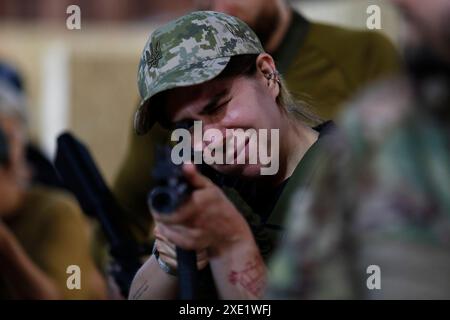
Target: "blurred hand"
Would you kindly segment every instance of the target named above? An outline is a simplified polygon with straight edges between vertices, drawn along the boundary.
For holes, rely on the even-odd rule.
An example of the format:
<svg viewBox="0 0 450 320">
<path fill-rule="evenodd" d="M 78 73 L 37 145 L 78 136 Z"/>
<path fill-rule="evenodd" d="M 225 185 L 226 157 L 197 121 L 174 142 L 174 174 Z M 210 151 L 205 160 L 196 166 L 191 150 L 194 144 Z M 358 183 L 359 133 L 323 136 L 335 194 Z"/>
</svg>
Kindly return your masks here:
<svg viewBox="0 0 450 320">
<path fill-rule="evenodd" d="M 15 240 L 14 236 L 6 225 L 0 220 L 0 262 L 8 255 L 10 251 L 11 245 Z"/>
<path fill-rule="evenodd" d="M 193 164 L 184 164 L 183 169 L 184 175 L 188 182 L 194 190 L 186 201 L 173 213 L 164 215 L 152 212 L 154 219 L 158 225 L 158 233 L 160 237 L 163 236 L 168 242 L 187 250 L 194 250 L 198 252 L 202 252 L 207 249 L 209 258 L 217 254 L 238 242 L 244 240 L 252 239 L 252 235 L 249 227 L 246 221 L 243 217 L 220 189 L 207 178 L 199 173 Z M 167 253 L 171 247 L 161 245 L 161 246 Z"/>
<path fill-rule="evenodd" d="M 160 259 L 172 268 L 172 269 L 177 270 L 177 263 L 176 248 L 175 244 L 171 243 L 165 236 L 160 233 L 159 228 L 159 224 L 156 224 L 154 231 L 156 249 L 158 250 Z M 207 266 L 209 262 L 207 253 L 206 249 L 201 251 L 197 252 L 197 266 L 198 270 L 201 270 Z"/>
</svg>

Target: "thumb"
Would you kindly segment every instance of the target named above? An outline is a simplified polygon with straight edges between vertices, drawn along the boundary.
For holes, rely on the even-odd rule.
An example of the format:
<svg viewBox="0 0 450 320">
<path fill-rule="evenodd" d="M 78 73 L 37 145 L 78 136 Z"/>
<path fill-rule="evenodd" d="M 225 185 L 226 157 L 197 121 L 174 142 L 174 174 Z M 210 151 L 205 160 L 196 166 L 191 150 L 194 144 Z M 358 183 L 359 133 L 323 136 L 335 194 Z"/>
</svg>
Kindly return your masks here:
<svg viewBox="0 0 450 320">
<path fill-rule="evenodd" d="M 191 186 L 196 189 L 205 188 L 211 185 L 212 183 L 208 178 L 204 176 L 199 172 L 194 164 L 190 163 L 185 163 L 183 166 L 183 172 L 186 179 Z"/>
</svg>

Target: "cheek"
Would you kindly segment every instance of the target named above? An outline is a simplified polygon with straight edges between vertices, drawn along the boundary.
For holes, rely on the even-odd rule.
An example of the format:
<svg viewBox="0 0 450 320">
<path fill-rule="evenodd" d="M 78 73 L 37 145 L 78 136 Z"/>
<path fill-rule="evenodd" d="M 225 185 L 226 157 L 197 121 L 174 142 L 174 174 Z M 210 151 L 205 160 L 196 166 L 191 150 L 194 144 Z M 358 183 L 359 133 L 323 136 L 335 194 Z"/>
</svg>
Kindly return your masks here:
<svg viewBox="0 0 450 320">
<path fill-rule="evenodd" d="M 241 105 L 243 104 L 237 103 L 234 104 L 229 106 L 226 115 L 223 120 L 222 122 L 228 127 L 241 127 L 243 122 L 244 124 L 245 122 L 245 107 Z"/>
<path fill-rule="evenodd" d="M 262 84 L 257 81 L 250 82 L 246 79 L 238 79 L 234 84 L 232 91 L 234 97 L 227 106 L 225 116 L 217 124 L 223 127 L 221 129 L 232 128 L 239 128 L 246 129 L 250 128 L 259 129 L 269 129 L 277 125 L 280 114 L 278 107 L 270 94 L 264 86 L 265 82 Z"/>
<path fill-rule="evenodd" d="M 224 128 L 228 128 L 257 129 L 269 129 L 277 127 L 278 122 L 277 121 L 279 114 L 275 106 L 264 106 L 264 104 L 252 103 L 254 104 L 244 102 L 230 109 L 227 113 L 226 117 L 223 119 L 222 124 Z"/>
</svg>

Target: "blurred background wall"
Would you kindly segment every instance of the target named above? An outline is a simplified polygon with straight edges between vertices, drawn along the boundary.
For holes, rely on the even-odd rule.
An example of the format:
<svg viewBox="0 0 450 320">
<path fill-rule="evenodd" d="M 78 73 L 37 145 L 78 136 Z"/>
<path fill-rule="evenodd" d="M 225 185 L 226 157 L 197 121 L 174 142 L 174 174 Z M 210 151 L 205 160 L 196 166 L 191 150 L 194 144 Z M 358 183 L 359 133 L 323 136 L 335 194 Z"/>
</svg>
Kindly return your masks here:
<svg viewBox="0 0 450 320">
<path fill-rule="evenodd" d="M 126 150 L 131 127 L 133 113 L 138 101 L 136 74 L 140 53 L 149 34 L 158 25 L 192 10 L 195 0 L 38 0 L 0 0 L 0 60 L 14 64 L 23 74 L 29 99 L 30 127 L 31 138 L 42 147 L 49 156 L 53 156 L 56 136 L 65 129 L 72 130 L 88 144 L 108 182 L 112 181 Z M 382 32 L 386 34 L 397 44 L 399 29 L 397 15 L 389 4 L 382 0 L 300 0 L 291 2 L 294 7 L 305 14 L 308 18 L 354 28 L 366 28 L 367 7 L 373 3 L 381 7 Z M 67 30 L 66 25 L 66 7 L 75 3 L 81 7 L 81 30 Z"/>
</svg>

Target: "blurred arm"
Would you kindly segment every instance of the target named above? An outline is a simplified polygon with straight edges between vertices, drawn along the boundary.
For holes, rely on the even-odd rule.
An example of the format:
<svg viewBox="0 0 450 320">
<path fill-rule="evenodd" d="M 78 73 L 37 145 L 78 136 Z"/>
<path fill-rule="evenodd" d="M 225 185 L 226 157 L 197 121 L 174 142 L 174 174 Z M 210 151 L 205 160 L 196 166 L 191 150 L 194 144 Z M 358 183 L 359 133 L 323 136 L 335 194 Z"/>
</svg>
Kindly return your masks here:
<svg viewBox="0 0 450 320">
<path fill-rule="evenodd" d="M 166 273 L 161 269 L 154 255 L 152 255 L 141 268 L 137 273 L 131 285 L 129 297 L 130 300 L 173 299 L 176 299 L 177 289 L 178 283 L 177 278 Z"/>
<path fill-rule="evenodd" d="M 19 299 L 60 299 L 62 296 L 55 284 L 27 255 L 12 233 L 7 228 L 4 224 L 0 222 L 0 275 L 4 279 L 14 298 Z"/>
</svg>

